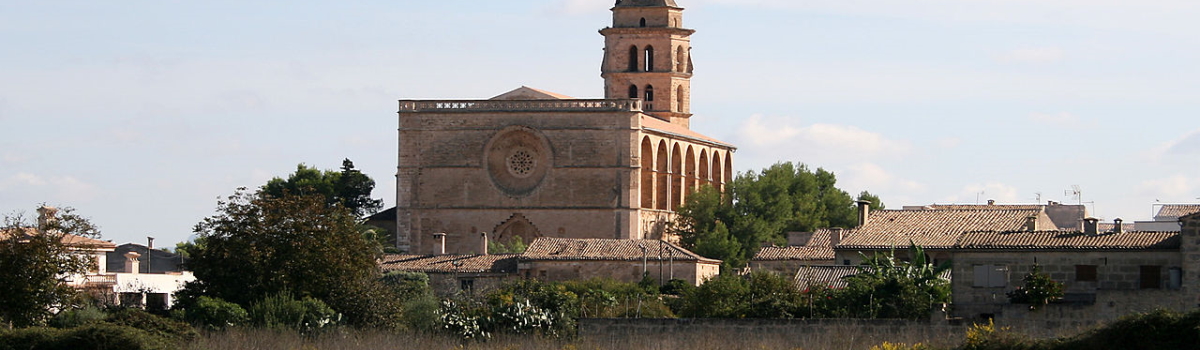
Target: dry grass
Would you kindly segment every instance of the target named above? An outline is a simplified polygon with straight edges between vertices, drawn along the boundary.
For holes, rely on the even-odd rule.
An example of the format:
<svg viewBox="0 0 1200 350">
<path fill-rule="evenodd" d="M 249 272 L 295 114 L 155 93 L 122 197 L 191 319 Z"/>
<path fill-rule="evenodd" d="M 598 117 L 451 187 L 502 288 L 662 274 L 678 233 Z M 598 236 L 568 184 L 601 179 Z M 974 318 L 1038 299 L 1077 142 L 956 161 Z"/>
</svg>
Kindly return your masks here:
<svg viewBox="0 0 1200 350">
<path fill-rule="evenodd" d="M 945 330 L 935 331 L 917 326 L 894 328 L 882 335 L 874 330 L 847 326 L 839 328 L 835 326 L 816 332 L 803 334 L 747 333 L 734 330 L 715 332 L 689 332 L 626 334 L 565 340 L 547 339 L 529 336 L 498 336 L 486 342 L 464 342 L 457 339 L 443 336 L 406 332 L 397 333 L 347 330 L 310 337 L 306 337 L 291 333 L 252 329 L 241 329 L 210 333 L 192 345 L 192 349 L 320 350 L 371 349 L 517 349 L 543 350 L 640 349 L 657 350 L 680 349 L 694 350 L 783 349 L 868 349 L 885 341 L 911 344 L 922 343 L 938 348 L 951 348 L 962 343 L 963 333 Z"/>
</svg>

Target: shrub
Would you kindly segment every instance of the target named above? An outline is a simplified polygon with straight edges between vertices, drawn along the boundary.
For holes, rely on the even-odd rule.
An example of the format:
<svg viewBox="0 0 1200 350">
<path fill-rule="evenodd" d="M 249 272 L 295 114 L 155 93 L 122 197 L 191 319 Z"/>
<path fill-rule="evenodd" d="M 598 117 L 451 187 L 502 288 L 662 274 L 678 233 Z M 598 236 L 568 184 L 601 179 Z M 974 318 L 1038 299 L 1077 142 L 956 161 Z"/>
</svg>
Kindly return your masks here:
<svg viewBox="0 0 1200 350">
<path fill-rule="evenodd" d="M 248 312 L 249 318 L 254 325 L 267 328 L 293 330 L 303 332 L 309 332 L 318 330 L 328 326 L 334 326 L 341 317 L 323 302 L 311 297 L 305 297 L 299 300 L 292 297 L 290 293 L 280 293 L 263 299 L 252 304 Z"/>
<path fill-rule="evenodd" d="M 187 323 L 162 317 L 139 309 L 126 308 L 115 311 L 105 321 L 115 325 L 131 327 L 145 331 L 155 336 L 170 339 L 187 342 L 193 341 L 199 338 L 198 332 Z"/>
<path fill-rule="evenodd" d="M 1030 304 L 1030 310 L 1036 310 L 1052 301 L 1059 299 L 1064 295 L 1062 283 L 1052 280 L 1049 275 L 1042 273 L 1039 265 L 1035 264 L 1030 272 L 1023 277 L 1025 285 L 1006 293 L 1012 303 Z"/>
<path fill-rule="evenodd" d="M 1062 349 L 1096 349 L 1101 348 L 1124 349 L 1200 349 L 1200 310 L 1185 314 L 1159 309 L 1147 313 L 1128 315 L 1107 326 L 1078 335 L 1064 342 Z"/>
<path fill-rule="evenodd" d="M 49 321 L 49 325 L 56 328 L 71 328 L 80 326 L 91 323 L 100 322 L 107 318 L 108 314 L 98 308 L 91 306 L 81 308 L 64 310 L 58 313 Z"/>
<path fill-rule="evenodd" d="M 36 327 L 0 332 L 0 350 L 35 349 L 55 350 L 104 349 L 153 350 L 180 348 L 183 344 L 176 340 L 157 336 L 151 333 L 129 326 L 124 326 L 107 323 L 94 323 L 70 329 L 63 329 Z"/>
<path fill-rule="evenodd" d="M 194 305 L 185 310 L 185 319 L 191 323 L 211 329 L 221 329 L 227 327 L 243 324 L 248 318 L 247 312 L 239 305 L 216 298 L 206 296 L 202 296 L 197 299 Z"/>
<path fill-rule="evenodd" d="M 404 325 L 411 329 L 419 331 L 432 331 L 438 328 L 438 313 L 440 302 L 437 297 L 430 294 L 426 294 L 418 297 L 406 300 L 403 305 L 403 321 Z"/>
</svg>

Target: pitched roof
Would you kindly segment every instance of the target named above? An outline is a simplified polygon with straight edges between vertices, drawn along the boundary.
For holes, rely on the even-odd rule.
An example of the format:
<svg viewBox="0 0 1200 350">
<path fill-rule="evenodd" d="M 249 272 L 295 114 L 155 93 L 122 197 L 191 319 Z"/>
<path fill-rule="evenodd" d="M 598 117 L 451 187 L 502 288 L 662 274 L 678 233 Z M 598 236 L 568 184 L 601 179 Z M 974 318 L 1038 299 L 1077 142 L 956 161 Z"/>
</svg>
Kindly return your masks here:
<svg viewBox="0 0 1200 350">
<path fill-rule="evenodd" d="M 1168 250 L 1180 248 L 1181 240 L 1178 232 L 1138 232 L 1108 233 L 1091 236 L 1080 232 L 1060 231 L 1011 231 L 1007 232 L 991 231 L 977 231 L 963 234 L 956 248 L 974 250 L 1143 250 Z"/>
<path fill-rule="evenodd" d="M 517 254 L 462 255 L 422 255 L 390 254 L 384 256 L 380 261 L 381 268 L 385 271 L 402 271 L 438 273 L 515 273 L 517 269 Z"/>
<path fill-rule="evenodd" d="M 1162 205 L 1159 211 L 1154 218 L 1157 221 L 1171 221 L 1190 214 L 1200 212 L 1200 204 L 1165 204 L 1167 205 Z"/>
<path fill-rule="evenodd" d="M 1017 209 L 1001 210 L 979 209 L 956 209 L 954 210 L 880 210 L 871 212 L 868 223 L 852 231 L 837 245 L 837 249 L 883 249 L 908 246 L 910 241 L 925 248 L 942 249 L 952 248 L 961 234 L 965 232 L 990 230 L 1001 231 L 1017 231 L 1025 228 L 1028 216 L 1037 217 L 1038 227 L 1056 227 L 1045 213 L 1036 209 Z"/>
<path fill-rule="evenodd" d="M 662 133 L 670 136 L 674 136 L 713 144 L 732 149 L 737 149 L 733 145 L 698 133 L 680 125 L 668 122 L 649 115 L 641 115 L 641 125 L 643 129 L 654 132 Z"/>
<path fill-rule="evenodd" d="M 801 288 L 818 287 L 843 288 L 848 285 L 843 278 L 847 276 L 856 275 L 858 271 L 856 266 L 842 265 L 822 265 L 818 266 L 801 266 L 795 276 L 794 282 L 796 286 Z"/>
<path fill-rule="evenodd" d="M 533 88 L 525 86 L 520 87 L 497 96 L 490 98 L 490 100 L 533 100 L 574 99 L 574 97 L 543 90 Z"/>
<path fill-rule="evenodd" d="M 775 260 L 793 260 L 806 261 L 829 260 L 835 259 L 835 254 L 831 242 L 832 231 L 828 229 L 822 229 L 813 233 L 809 240 L 804 245 L 798 246 L 776 247 L 762 247 L 754 256 L 752 260 L 756 261 Z"/>
<path fill-rule="evenodd" d="M 117 248 L 115 244 L 111 242 L 82 236 L 71 234 L 63 234 L 62 238 L 62 242 L 69 246 L 80 248 L 99 249 L 104 250 Z M 0 231 L 0 239 L 6 239 L 11 238 L 15 235 L 20 235 L 24 238 L 39 234 L 38 230 L 34 228 L 28 227 L 15 230 L 4 230 Z"/>
<path fill-rule="evenodd" d="M 794 278 L 794 285 L 800 288 L 820 287 L 837 288 L 843 288 L 849 286 L 844 278 L 855 275 L 859 273 L 857 266 L 841 265 L 817 265 L 815 266 L 806 266 L 800 267 Z M 946 280 L 951 280 L 953 272 L 949 269 L 942 271 L 939 277 Z"/>
<path fill-rule="evenodd" d="M 534 240 L 520 256 L 522 260 L 593 260 L 640 261 L 644 258 L 653 261 L 664 261 L 668 260 L 685 261 L 695 261 L 719 264 L 720 260 L 706 258 L 671 243 L 659 240 L 599 239 L 578 239 L 541 237 Z"/>
</svg>

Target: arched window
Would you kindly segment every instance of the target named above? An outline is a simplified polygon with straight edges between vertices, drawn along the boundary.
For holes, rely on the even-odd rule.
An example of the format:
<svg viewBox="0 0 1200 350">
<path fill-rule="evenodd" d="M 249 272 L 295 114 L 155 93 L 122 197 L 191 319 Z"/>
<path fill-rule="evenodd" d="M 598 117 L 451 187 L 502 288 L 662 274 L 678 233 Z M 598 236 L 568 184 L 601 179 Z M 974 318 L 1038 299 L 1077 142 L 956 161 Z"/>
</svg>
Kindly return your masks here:
<svg viewBox="0 0 1200 350">
<path fill-rule="evenodd" d="M 676 71 L 680 72 L 684 72 L 686 67 L 686 61 L 687 63 L 685 51 L 682 45 L 677 47 L 676 54 Z"/>
<path fill-rule="evenodd" d="M 628 91 L 629 98 L 634 99 L 638 98 L 639 97 L 638 88 L 636 85 L 630 85 Z"/>
<path fill-rule="evenodd" d="M 641 18 L 640 21 L 640 27 L 646 27 L 646 20 L 645 18 Z"/>
<path fill-rule="evenodd" d="M 645 72 L 649 72 L 653 71 L 654 67 L 654 50 L 652 46 L 647 46 L 645 49 Z"/>
<path fill-rule="evenodd" d="M 628 71 L 633 72 L 638 71 L 638 58 L 639 52 L 637 46 L 631 46 L 629 50 L 629 54 Z"/>
<path fill-rule="evenodd" d="M 687 112 L 685 104 L 684 91 L 683 86 L 681 85 L 676 88 L 676 111 L 681 113 L 685 113 Z"/>
<path fill-rule="evenodd" d="M 649 102 L 654 100 L 654 95 L 653 86 L 651 85 L 647 85 L 645 89 L 645 92 L 644 101 Z"/>
</svg>

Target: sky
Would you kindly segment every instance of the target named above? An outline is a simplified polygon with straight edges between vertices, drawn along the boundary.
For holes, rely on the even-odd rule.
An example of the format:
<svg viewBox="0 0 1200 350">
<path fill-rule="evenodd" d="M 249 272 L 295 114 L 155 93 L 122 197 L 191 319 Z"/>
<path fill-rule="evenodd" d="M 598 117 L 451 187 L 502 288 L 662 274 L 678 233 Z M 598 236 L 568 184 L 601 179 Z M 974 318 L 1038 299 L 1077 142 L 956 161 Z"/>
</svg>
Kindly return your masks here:
<svg viewBox="0 0 1200 350">
<path fill-rule="evenodd" d="M 398 99 L 485 99 L 523 85 L 583 98 L 603 97 L 599 70 L 604 39 L 596 32 L 611 23 L 611 0 L 442 1 L 22 1 L 0 0 L 0 212 L 32 214 L 41 203 L 71 207 L 100 226 L 103 237 L 118 243 L 143 241 L 153 235 L 159 247 L 188 239 L 196 222 L 214 214 L 219 199 L 294 171 L 298 163 L 335 170 L 345 157 L 378 182 L 373 196 L 394 206 Z M 1200 1 L 1170 0 L 676 0 L 685 9 L 684 26 L 693 28 L 692 129 L 738 146 L 732 161 L 739 172 L 756 171 L 785 160 L 834 171 L 843 190 L 878 194 L 889 208 L 937 203 L 1028 203 L 1052 201 L 1084 203 L 1098 219 L 1148 220 L 1157 203 L 1200 203 L 1200 20 Z"/>
</svg>

